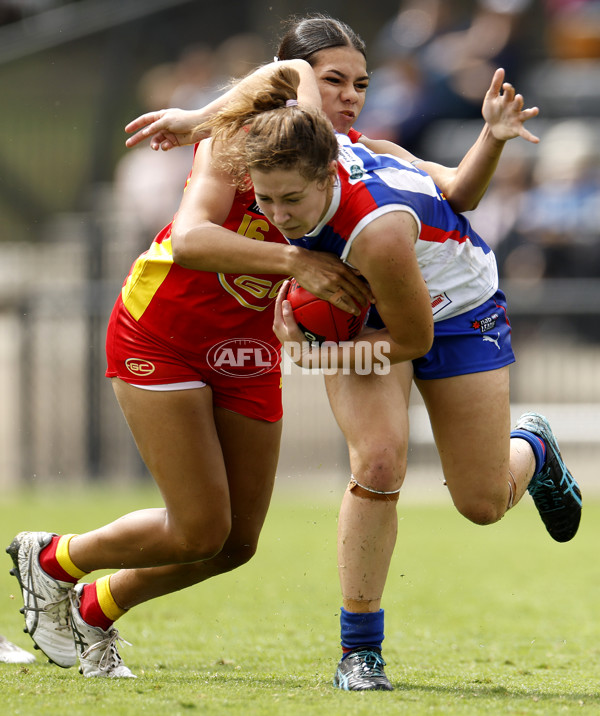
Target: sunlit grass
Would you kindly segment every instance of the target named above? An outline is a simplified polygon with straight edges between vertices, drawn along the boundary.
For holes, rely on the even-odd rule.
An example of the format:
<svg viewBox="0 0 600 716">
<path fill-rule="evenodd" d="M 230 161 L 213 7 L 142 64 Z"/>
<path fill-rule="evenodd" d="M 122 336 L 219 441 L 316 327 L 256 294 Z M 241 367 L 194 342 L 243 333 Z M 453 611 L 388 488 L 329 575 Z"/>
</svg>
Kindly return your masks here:
<svg viewBox="0 0 600 716">
<path fill-rule="evenodd" d="M 393 693 L 347 694 L 332 689 L 331 681 L 339 653 L 339 591 L 336 572 L 335 535 L 338 494 L 301 496 L 278 490 L 267 522 L 257 557 L 245 567 L 191 589 L 137 607 L 119 622 L 120 633 L 133 644 L 121 648 L 125 661 L 139 677 L 136 681 L 85 680 L 73 669 L 65 671 L 46 663 L 40 655 L 32 667 L 0 665 L 3 713 L 16 714 L 240 714 L 528 714 L 597 713 L 600 708 L 598 671 L 600 630 L 598 623 L 600 504 L 586 502 L 581 531 L 571 544 L 557 545 L 546 534 L 528 498 L 499 524 L 485 528 L 468 524 L 449 504 L 399 506 L 400 524 L 398 543 L 385 595 L 387 672 L 396 689 Z M 18 530 L 82 531 L 106 522 L 128 510 L 159 502 L 155 491 L 113 491 L 106 489 L 53 497 L 43 494 L 6 498 L 0 509 L 1 532 L 6 545 Z M 23 629 L 17 583 L 9 576 L 10 560 L 6 554 L 0 574 L 0 632 L 26 649 L 31 646 Z"/>
</svg>

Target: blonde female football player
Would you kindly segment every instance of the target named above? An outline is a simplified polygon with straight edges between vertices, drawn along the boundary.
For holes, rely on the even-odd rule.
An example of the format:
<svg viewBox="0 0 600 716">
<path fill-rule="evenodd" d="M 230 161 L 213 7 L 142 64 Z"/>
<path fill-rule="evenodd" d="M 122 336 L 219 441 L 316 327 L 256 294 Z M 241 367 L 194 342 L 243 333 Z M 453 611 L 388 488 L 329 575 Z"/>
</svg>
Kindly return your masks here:
<svg viewBox="0 0 600 716">
<path fill-rule="evenodd" d="M 149 296 L 144 287 L 166 268 L 195 282 L 185 271 L 218 271 L 226 281 L 228 272 L 275 272 L 260 279 L 272 281 L 274 275 L 302 271 L 300 264 L 290 265 L 288 247 L 278 241 L 249 241 L 238 233 L 248 211 L 252 227 L 269 223 L 238 193 L 235 200 L 238 224 L 228 224 L 235 234 L 219 225 L 232 209 L 231 198 L 234 194 L 230 180 L 210 165 L 210 145 L 200 144 L 194 168 L 176 224 L 156 239 L 150 252 L 135 267 L 127 283 L 108 337 L 114 374 L 115 390 L 144 457 L 165 496 L 166 508 L 136 513 L 94 532 L 73 537 L 34 533 L 13 542 L 13 555 L 22 585 L 31 584 L 31 571 L 48 588 L 45 600 L 51 608 L 38 610 L 25 586 L 26 624 L 33 638 L 54 661 L 68 667 L 79 657 L 85 676 L 132 676 L 117 654 L 114 620 L 136 604 L 203 580 L 244 563 L 254 551 L 268 502 L 276 461 L 279 395 L 265 401 L 265 388 L 244 396 L 239 381 L 233 386 L 234 404 L 215 382 L 216 426 L 211 412 L 204 423 L 188 417 L 212 410 L 209 391 L 190 372 L 176 376 L 182 390 L 149 390 L 164 385 L 150 354 L 128 356 L 122 337 L 135 336 L 135 345 L 150 351 L 155 349 L 134 326 L 144 314 Z M 318 82 L 316 96 L 322 95 L 332 121 L 343 131 L 362 108 L 367 80 L 363 54 L 352 32 L 336 21 L 318 21 L 307 35 Z M 531 114 L 509 93 L 501 96 L 497 76 L 485 104 L 494 120 L 486 126 L 482 140 L 457 171 L 433 165 L 453 202 L 474 205 L 491 174 L 505 138 L 523 133 L 523 123 Z M 314 290 L 342 303 L 357 289 L 349 272 L 340 271 L 336 264 L 319 264 L 327 279 Z M 226 479 L 220 467 L 219 482 L 195 485 L 193 474 L 203 474 L 217 437 L 226 462 Z M 125 567 L 112 576 L 73 590 L 72 585 L 89 572 L 104 566 Z M 193 507 L 211 493 L 211 515 L 198 514 Z M 272 309 L 267 302 L 261 312 L 260 331 L 272 321 Z M 186 534 L 190 525 L 194 527 L 193 541 L 173 545 L 173 537 Z M 204 536 L 227 535 L 224 544 L 204 545 Z M 219 530 L 196 528 L 206 517 L 218 521 Z M 231 298 L 239 283 L 234 281 L 218 300 Z M 239 442 L 247 433 L 252 459 Z M 472 195 L 470 199 L 455 179 L 460 176 Z M 168 314 L 163 320 L 165 332 L 170 327 Z M 171 267 L 170 250 L 178 268 Z M 235 518 L 229 529 L 227 514 Z M 223 504 L 222 514 L 213 506 Z M 221 465 L 218 455 L 212 465 Z M 479 178 L 469 183 L 468 175 Z M 73 648 L 73 631 L 78 644 Z"/>
<path fill-rule="evenodd" d="M 40 531 L 19 533 L 8 548 L 23 595 L 26 628 L 36 645 L 57 665 L 67 668 L 78 662 L 85 677 L 132 678 L 132 671 L 124 664 L 117 649 L 118 632 L 112 623 L 135 605 L 227 572 L 247 562 L 255 552 L 272 493 L 279 450 L 282 420 L 280 346 L 272 330 L 274 304 L 279 286 L 290 273 L 311 292 L 358 312 L 355 300 L 366 305 L 371 297 L 369 287 L 334 255 L 316 254 L 290 245 L 258 208 L 251 187 L 238 191 L 228 176 L 213 166 L 209 139 L 199 146 L 176 218 L 155 237 L 149 249 L 136 259 L 115 303 L 107 331 L 107 375 L 140 452 L 161 493 L 165 506 L 136 511 L 100 528 L 75 536 Z M 87 573 L 105 568 L 119 571 L 89 583 L 79 582 Z M 313 92 L 319 99 L 311 69 L 306 67 Z"/>
</svg>

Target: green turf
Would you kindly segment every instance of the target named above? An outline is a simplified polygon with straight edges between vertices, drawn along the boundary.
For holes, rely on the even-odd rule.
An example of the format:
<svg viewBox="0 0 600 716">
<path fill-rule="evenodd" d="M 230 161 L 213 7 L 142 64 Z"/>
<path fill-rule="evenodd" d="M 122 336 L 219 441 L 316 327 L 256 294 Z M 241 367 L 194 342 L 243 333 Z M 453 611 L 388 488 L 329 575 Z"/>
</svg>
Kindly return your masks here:
<svg viewBox="0 0 600 716">
<path fill-rule="evenodd" d="M 126 662 L 140 677 L 134 681 L 85 680 L 74 669 L 63 670 L 45 663 L 42 657 L 31 667 L 0 665 L 1 713 L 51 716 L 69 714 L 210 714 L 253 715 L 465 714 L 551 714 L 600 712 L 598 595 L 600 583 L 597 548 L 600 543 L 600 503 L 587 502 L 579 535 L 571 544 L 558 545 L 547 536 L 528 498 L 499 524 L 488 527 L 471 526 L 448 504 L 400 506 L 399 538 L 385 597 L 387 673 L 395 687 L 394 693 L 342 693 L 330 687 L 339 651 L 339 601 L 335 551 L 337 496 L 315 497 L 313 502 L 279 488 L 266 524 L 257 558 L 243 568 L 205 584 L 139 607 L 123 618 L 118 627 L 132 645 L 121 648 Z M 5 544 L 21 528 L 80 532 L 145 504 L 158 504 L 155 492 L 116 492 L 105 490 L 71 495 L 61 502 L 46 495 L 8 497 L 0 508 L 0 531 Z M 26 649 L 31 645 L 21 630 L 20 595 L 6 554 L 0 574 L 0 632 Z"/>
</svg>

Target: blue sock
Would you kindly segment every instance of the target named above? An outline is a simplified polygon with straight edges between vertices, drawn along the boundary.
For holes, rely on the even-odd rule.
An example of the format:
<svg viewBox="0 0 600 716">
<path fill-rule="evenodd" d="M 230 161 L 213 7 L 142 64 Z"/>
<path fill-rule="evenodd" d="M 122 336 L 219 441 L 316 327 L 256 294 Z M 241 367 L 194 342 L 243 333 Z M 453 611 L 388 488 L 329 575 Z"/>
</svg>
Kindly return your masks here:
<svg viewBox="0 0 600 716">
<path fill-rule="evenodd" d="M 537 475 L 542 469 L 545 463 L 546 451 L 546 446 L 543 440 L 535 434 L 529 431 L 521 429 L 511 431 L 510 436 L 526 440 L 530 445 L 534 453 L 536 465 L 534 475 Z"/>
<path fill-rule="evenodd" d="M 360 647 L 373 647 L 380 650 L 384 637 L 384 610 L 380 608 L 379 612 L 359 613 L 348 612 L 342 606 L 340 615 L 341 635 L 341 643 L 344 654 L 344 658 L 350 651 Z"/>
</svg>

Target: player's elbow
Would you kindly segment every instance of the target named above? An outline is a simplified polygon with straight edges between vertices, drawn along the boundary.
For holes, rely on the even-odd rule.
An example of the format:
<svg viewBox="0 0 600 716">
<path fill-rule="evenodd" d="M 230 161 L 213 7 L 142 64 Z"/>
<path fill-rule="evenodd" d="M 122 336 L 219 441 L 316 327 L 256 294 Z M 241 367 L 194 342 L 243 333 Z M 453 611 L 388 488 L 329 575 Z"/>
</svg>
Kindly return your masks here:
<svg viewBox="0 0 600 716">
<path fill-rule="evenodd" d="M 208 252 L 203 252 L 203 242 L 200 240 L 201 234 L 200 226 L 189 228 L 183 225 L 174 224 L 171 233 L 171 252 L 174 263 L 184 268 L 202 269 L 203 261 L 208 259 Z"/>
<path fill-rule="evenodd" d="M 414 359 L 421 357 L 429 352 L 433 344 L 433 329 L 430 331 L 425 331 L 414 338 L 412 346 L 413 358 Z"/>
<path fill-rule="evenodd" d="M 170 241 L 171 243 L 171 252 L 173 260 L 175 264 L 182 265 L 185 260 L 186 252 L 186 230 L 175 222 L 173 222 L 171 229 Z"/>
<path fill-rule="evenodd" d="M 455 213 L 462 213 L 472 211 L 476 209 L 479 204 L 480 199 L 479 197 L 475 199 L 473 198 L 453 202 L 451 205 Z"/>
<path fill-rule="evenodd" d="M 392 331 L 390 331 L 391 344 L 388 344 L 387 358 L 392 364 L 407 361 L 414 360 L 423 356 L 431 349 L 433 342 L 433 333 L 403 334 L 396 334 Z"/>
<path fill-rule="evenodd" d="M 421 357 L 430 351 L 432 347 L 434 338 L 433 327 L 431 327 L 431 330 L 426 332 L 421 338 L 418 342 L 418 346 L 416 347 L 417 357 Z"/>
<path fill-rule="evenodd" d="M 418 358 L 426 354 L 432 347 L 434 337 L 433 328 L 433 324 L 429 325 L 420 326 L 415 330 L 405 332 L 396 338 L 392 333 L 392 336 L 396 342 L 403 346 L 410 360 Z"/>
<path fill-rule="evenodd" d="M 448 203 L 455 213 L 462 213 L 472 211 L 477 208 L 481 199 L 481 194 L 475 195 L 471 192 L 466 194 L 459 185 L 456 185 L 443 193 Z"/>
<path fill-rule="evenodd" d="M 187 237 L 187 232 L 179 230 L 177 230 L 173 227 L 171 238 L 171 249 L 173 261 L 176 264 L 183 267 L 187 267 L 190 259 L 190 253 L 189 249 L 190 243 Z"/>
</svg>

